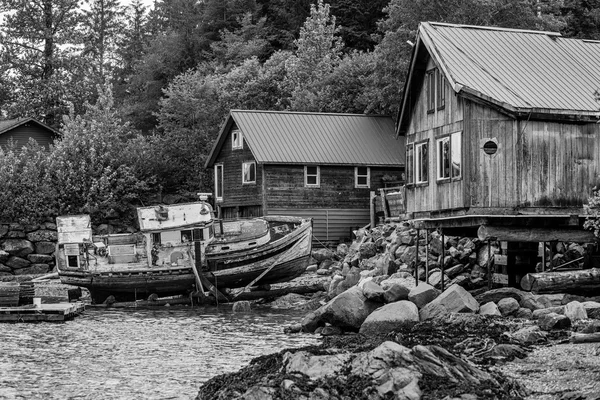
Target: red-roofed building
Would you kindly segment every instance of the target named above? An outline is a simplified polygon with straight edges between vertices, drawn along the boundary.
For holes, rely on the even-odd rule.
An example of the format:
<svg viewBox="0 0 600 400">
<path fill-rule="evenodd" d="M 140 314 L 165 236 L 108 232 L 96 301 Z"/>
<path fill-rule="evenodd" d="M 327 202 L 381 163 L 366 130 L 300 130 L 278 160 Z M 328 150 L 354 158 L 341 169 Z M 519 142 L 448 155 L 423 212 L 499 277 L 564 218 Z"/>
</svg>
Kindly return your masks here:
<svg viewBox="0 0 600 400">
<path fill-rule="evenodd" d="M 352 114 L 252 111 L 231 110 L 205 166 L 214 169 L 216 204 L 223 218 L 247 217 L 267 215 L 290 215 L 314 218 L 314 234 L 321 241 L 335 241 L 350 237 L 350 229 L 367 225 L 370 221 L 370 194 L 393 180 L 396 185 L 402 182 L 405 150 L 403 141 L 395 139 L 393 119 L 389 117 Z"/>
</svg>

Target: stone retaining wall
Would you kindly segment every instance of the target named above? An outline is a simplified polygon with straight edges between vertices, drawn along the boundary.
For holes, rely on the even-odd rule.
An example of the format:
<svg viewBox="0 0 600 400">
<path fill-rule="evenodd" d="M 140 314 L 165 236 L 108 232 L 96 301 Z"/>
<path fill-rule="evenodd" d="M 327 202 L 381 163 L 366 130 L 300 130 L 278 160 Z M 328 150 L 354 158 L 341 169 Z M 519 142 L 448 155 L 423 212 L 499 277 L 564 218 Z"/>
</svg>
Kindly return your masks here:
<svg viewBox="0 0 600 400">
<path fill-rule="evenodd" d="M 57 235 L 56 224 L 52 222 L 47 222 L 37 225 L 24 225 L 16 223 L 0 223 L 0 278 L 22 275 L 32 275 L 45 274 L 51 272 L 55 269 L 55 262 L 54 255 L 57 239 Z"/>
</svg>

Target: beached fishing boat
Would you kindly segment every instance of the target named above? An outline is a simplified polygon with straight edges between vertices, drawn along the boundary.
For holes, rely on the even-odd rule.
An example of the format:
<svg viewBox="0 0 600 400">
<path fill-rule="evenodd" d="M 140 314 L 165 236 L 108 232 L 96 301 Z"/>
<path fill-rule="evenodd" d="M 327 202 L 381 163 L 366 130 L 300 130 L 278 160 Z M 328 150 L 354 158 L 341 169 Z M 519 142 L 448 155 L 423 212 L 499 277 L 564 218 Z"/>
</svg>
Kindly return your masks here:
<svg viewBox="0 0 600 400">
<path fill-rule="evenodd" d="M 145 299 L 152 295 L 163 297 L 208 290 L 259 286 L 291 280 L 306 271 L 311 253 L 312 221 L 308 219 L 272 216 L 252 219 L 225 221 L 215 219 L 212 208 L 204 199 L 198 202 L 137 208 L 140 231 L 136 233 L 93 235 L 89 214 L 57 217 L 58 241 L 56 255 L 57 271 L 63 283 L 87 288 L 91 294 L 93 302 L 102 303 L 111 295 L 118 301 Z"/>
</svg>

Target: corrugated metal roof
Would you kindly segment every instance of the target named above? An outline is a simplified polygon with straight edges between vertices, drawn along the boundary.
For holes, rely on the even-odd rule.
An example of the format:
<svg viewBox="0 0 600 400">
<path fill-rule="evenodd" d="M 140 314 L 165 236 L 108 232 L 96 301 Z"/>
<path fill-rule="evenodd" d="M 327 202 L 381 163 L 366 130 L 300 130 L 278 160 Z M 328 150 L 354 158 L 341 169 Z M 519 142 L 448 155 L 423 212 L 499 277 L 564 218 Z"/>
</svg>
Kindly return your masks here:
<svg viewBox="0 0 600 400">
<path fill-rule="evenodd" d="M 454 89 L 458 92 L 463 90 L 484 98 L 510 110 L 573 114 L 596 115 L 599 107 L 594 97 L 594 91 L 600 87 L 600 42 L 564 38 L 556 33 L 432 23 L 421 23 L 419 33 L 425 46 L 451 82 L 455 82 Z"/>
<path fill-rule="evenodd" d="M 394 122 L 391 117 L 356 114 L 344 114 L 232 110 L 230 116 L 241 131 L 257 162 L 269 164 L 295 164 L 396 166 L 405 164 L 405 149 L 403 141 L 394 139 Z M 210 166 L 214 161 L 231 124 L 226 122 L 221 132 L 218 142 L 210 156 L 206 166 Z"/>
</svg>

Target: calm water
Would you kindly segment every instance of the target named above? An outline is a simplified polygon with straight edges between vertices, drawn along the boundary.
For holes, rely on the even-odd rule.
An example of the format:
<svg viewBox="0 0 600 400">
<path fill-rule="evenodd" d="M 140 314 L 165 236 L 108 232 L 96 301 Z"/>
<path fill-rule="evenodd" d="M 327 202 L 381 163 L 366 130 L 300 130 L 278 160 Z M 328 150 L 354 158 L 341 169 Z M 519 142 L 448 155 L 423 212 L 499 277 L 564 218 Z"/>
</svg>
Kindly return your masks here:
<svg viewBox="0 0 600 400">
<path fill-rule="evenodd" d="M 233 313 L 230 307 L 217 308 L 162 308 L 158 310 L 134 310 L 112 311 L 88 309 L 83 315 L 65 323 L 15 324 L 0 324 L 0 399 L 190 399 L 195 397 L 202 382 L 221 373 L 237 371 L 254 357 L 275 352 L 286 348 L 318 343 L 316 337 L 309 335 L 285 335 L 282 327 L 300 320 L 305 313 L 269 309 L 253 311 L 249 313 Z"/>
</svg>

